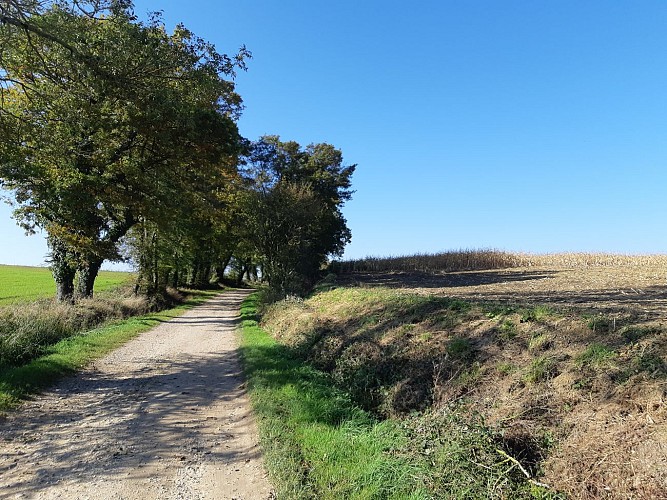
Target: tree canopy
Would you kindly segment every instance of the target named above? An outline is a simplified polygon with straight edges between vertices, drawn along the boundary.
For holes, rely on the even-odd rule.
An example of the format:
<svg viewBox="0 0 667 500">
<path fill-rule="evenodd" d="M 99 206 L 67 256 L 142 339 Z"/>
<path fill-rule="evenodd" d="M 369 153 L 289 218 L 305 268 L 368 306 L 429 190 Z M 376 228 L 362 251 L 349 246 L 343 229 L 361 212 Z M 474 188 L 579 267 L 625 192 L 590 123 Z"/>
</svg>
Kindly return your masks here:
<svg viewBox="0 0 667 500">
<path fill-rule="evenodd" d="M 151 292 L 170 284 L 206 284 L 215 268 L 220 278 L 230 262 L 242 262 L 241 274 L 260 265 L 262 277 L 282 293 L 303 292 L 316 280 L 320 267 L 330 255 L 340 254 L 351 236 L 340 208 L 351 197 L 350 180 L 355 166 L 342 166 L 342 152 L 327 144 L 301 145 L 268 135 L 253 143 L 240 137 L 236 122 L 242 110 L 242 100 L 234 86 L 236 71 L 243 70 L 250 53 L 243 47 L 233 56 L 225 55 L 181 25 L 170 34 L 158 13 L 143 22 L 134 16 L 130 0 L 3 0 L 0 9 L 0 186 L 12 194 L 15 218 L 28 232 L 40 228 L 47 232 L 53 271 L 61 301 L 92 294 L 94 280 L 103 261 L 121 259 L 123 246 L 129 246 L 140 269 L 141 285 Z"/>
<path fill-rule="evenodd" d="M 250 187 L 246 200 L 247 239 L 251 241 L 260 259 L 265 277 L 282 294 L 303 293 L 309 289 L 317 279 L 320 268 L 329 257 L 342 254 L 344 247 L 352 238 L 341 210 L 342 206 L 351 196 L 351 179 L 355 166 L 344 166 L 341 152 L 328 144 L 312 144 L 304 148 L 295 142 L 282 142 L 278 136 L 267 136 L 254 143 L 245 159 L 245 171 Z"/>
</svg>

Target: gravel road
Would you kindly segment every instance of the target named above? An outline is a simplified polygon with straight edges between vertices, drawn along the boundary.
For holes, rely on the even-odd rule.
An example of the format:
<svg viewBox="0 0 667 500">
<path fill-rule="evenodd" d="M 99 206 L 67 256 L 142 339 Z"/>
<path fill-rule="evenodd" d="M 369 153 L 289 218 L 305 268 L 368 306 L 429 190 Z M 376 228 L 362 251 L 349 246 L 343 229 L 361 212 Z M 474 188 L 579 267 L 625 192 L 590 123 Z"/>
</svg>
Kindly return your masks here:
<svg viewBox="0 0 667 500">
<path fill-rule="evenodd" d="M 226 293 L 136 338 L 75 377 L 68 378 L 48 392 L 29 402 L 0 422 L 0 498 L 127 499 L 265 499 L 273 497 L 262 463 L 256 429 L 245 392 L 236 347 L 236 329 L 239 306 L 247 292 L 235 291 Z"/>
</svg>

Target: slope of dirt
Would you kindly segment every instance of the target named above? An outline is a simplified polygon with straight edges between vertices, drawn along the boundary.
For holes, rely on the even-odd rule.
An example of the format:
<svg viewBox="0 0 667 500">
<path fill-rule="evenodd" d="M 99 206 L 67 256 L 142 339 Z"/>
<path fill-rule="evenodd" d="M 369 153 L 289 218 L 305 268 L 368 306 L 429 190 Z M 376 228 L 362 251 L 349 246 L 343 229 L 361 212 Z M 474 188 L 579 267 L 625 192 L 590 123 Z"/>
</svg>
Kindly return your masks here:
<svg viewBox="0 0 667 500">
<path fill-rule="evenodd" d="M 498 436 L 505 450 L 519 459 L 538 479 L 571 498 L 602 499 L 642 499 L 667 498 L 667 269 L 647 266 L 602 266 L 575 268 L 531 268 L 443 273 L 436 275 L 409 273 L 374 273 L 342 275 L 337 284 L 344 285 L 306 300 L 275 305 L 264 317 L 265 326 L 281 342 L 288 345 L 351 391 L 360 404 L 384 417 L 402 418 L 416 411 L 462 409 L 470 415 L 480 415 Z"/>
<path fill-rule="evenodd" d="M 236 351 L 235 331 L 239 305 L 247 292 L 234 291 L 226 293 L 138 337 L 76 377 L 65 380 L 49 392 L 24 405 L 0 424 L 0 498 L 191 499 L 232 499 L 269 498 L 272 492 L 263 468 L 254 422 L 245 393 Z"/>
</svg>

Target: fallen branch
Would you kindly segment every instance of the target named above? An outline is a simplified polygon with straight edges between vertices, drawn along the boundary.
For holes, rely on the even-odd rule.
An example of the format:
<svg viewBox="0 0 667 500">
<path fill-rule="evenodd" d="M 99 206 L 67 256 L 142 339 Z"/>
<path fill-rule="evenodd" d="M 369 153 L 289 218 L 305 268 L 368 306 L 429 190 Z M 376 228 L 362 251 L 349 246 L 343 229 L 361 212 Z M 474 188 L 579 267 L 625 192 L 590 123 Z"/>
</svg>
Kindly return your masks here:
<svg viewBox="0 0 667 500">
<path fill-rule="evenodd" d="M 517 466 L 527 478 L 531 484 L 548 489 L 551 488 L 546 484 L 538 481 L 532 478 L 531 475 L 522 465 L 517 459 L 511 456 L 503 450 L 496 448 L 496 452 L 498 453 Z"/>
<path fill-rule="evenodd" d="M 512 462 L 519 467 L 519 468 L 528 479 L 532 479 L 530 474 L 522 465 L 519 461 L 502 450 L 500 449 L 496 449 L 497 452 Z"/>
</svg>

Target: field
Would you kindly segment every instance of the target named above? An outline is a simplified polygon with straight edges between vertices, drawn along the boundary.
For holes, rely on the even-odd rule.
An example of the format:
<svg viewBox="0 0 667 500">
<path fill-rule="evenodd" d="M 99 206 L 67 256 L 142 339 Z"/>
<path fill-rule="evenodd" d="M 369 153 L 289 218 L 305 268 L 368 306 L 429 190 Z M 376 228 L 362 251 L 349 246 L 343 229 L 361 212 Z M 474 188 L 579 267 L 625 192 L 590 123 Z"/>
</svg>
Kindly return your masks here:
<svg viewBox="0 0 667 500">
<path fill-rule="evenodd" d="M 667 498 L 667 263 L 665 256 L 618 256 L 569 254 L 550 256 L 520 256 L 523 266 L 471 269 L 469 253 L 465 264 L 448 270 L 414 271 L 394 261 L 383 268 L 344 273 L 321 285 L 319 293 L 303 301 L 294 300 L 276 304 L 265 312 L 262 324 L 280 344 L 317 369 L 329 375 L 333 383 L 349 392 L 355 403 L 381 420 L 397 421 L 410 432 L 410 440 L 393 454 L 424 464 L 433 464 L 422 487 L 429 491 L 446 491 L 453 497 L 470 497 L 449 482 L 452 470 L 477 482 L 476 496 L 517 497 L 513 473 L 573 498 Z M 480 440 L 466 432 L 457 434 L 457 429 L 473 429 Z M 496 473 L 499 469 L 511 471 L 510 477 Z M 457 456 L 452 452 L 463 447 L 470 448 Z"/>
<path fill-rule="evenodd" d="M 26 301 L 32 301 L 43 298 L 50 298 L 55 296 L 55 284 L 49 268 L 0 265 L 0 306 Z M 112 289 L 125 282 L 130 278 L 131 273 L 123 272 L 101 271 L 95 283 L 95 291 L 99 292 Z"/>
<path fill-rule="evenodd" d="M 77 304 L 58 303 L 54 300 L 55 292 L 54 280 L 48 268 L 12 266 L 1 265 L 0 270 L 0 367 L 21 365 L 45 353 L 51 345 L 63 339 L 98 326 L 107 321 L 121 319 L 145 313 L 151 309 L 151 305 L 145 298 L 132 296 L 124 291 L 120 293 L 111 293 L 130 280 L 132 273 L 116 272 L 101 272 L 95 284 L 96 297 L 80 300 Z"/>
<path fill-rule="evenodd" d="M 575 308 L 582 311 L 590 311 L 614 314 L 641 313 L 654 318 L 664 317 L 667 312 L 667 258 L 664 263 L 648 263 L 644 265 L 610 265 L 563 266 L 544 264 L 538 266 L 428 273 L 424 272 L 359 272 L 340 275 L 339 283 L 348 286 L 385 287 L 410 291 L 421 294 L 455 296 L 465 299 L 516 304 L 547 304 L 557 307 Z"/>
</svg>

